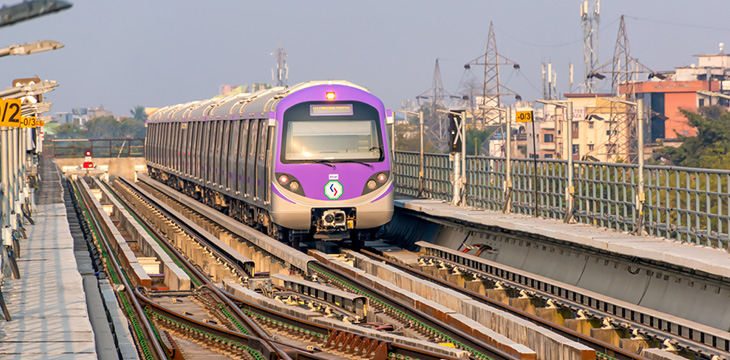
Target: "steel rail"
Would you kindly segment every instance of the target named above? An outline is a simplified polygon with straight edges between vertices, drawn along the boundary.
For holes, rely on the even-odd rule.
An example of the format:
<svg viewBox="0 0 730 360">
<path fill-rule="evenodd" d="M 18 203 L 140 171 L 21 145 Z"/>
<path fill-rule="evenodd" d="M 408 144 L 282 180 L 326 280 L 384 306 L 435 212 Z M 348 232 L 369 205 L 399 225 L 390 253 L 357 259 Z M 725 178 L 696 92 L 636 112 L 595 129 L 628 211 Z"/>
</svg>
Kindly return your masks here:
<svg viewBox="0 0 730 360">
<path fill-rule="evenodd" d="M 477 299 L 494 306 L 516 314 L 562 335 L 584 344 L 604 353 L 613 352 L 616 359 L 645 359 L 645 358 L 621 348 L 604 342 L 549 321 L 527 312 L 522 311 L 504 303 L 492 299 L 484 295 L 467 289 L 442 279 L 363 249 L 362 253 L 420 278 L 426 279 Z M 684 345 L 689 345 L 688 339 L 650 327 L 612 313 L 606 312 L 563 297 L 556 296 L 533 287 L 502 277 L 472 269 L 474 271 L 484 275 L 495 281 L 500 281 L 506 285 L 517 289 L 533 291 L 541 297 L 554 300 L 564 304 L 566 308 L 587 310 L 595 314 L 610 318 L 617 318 L 643 331 L 649 335 L 659 338 L 668 338 Z M 718 350 L 699 343 L 691 343 L 701 349 L 700 353 L 711 353 Z M 460 266 L 465 266 L 446 259 L 438 258 L 446 263 L 450 263 Z"/>
<path fill-rule="evenodd" d="M 328 327 L 272 310 L 236 297 L 231 294 L 216 288 L 219 291 L 233 301 L 238 303 L 237 306 L 250 313 L 254 316 L 259 315 L 265 316 L 277 321 L 294 326 L 305 331 L 315 332 L 330 335 L 336 332 L 343 333 L 349 333 L 347 330 L 334 330 Z M 355 336 L 385 343 L 394 354 L 406 357 L 418 358 L 424 360 L 448 359 L 448 357 L 442 354 L 437 354 L 424 350 L 384 340 L 372 338 L 355 334 L 351 334 Z M 199 214 L 203 217 L 223 227 L 213 219 L 205 214 Z M 505 358 L 501 354 L 493 359 L 514 359 L 507 354 Z M 155 199 L 149 199 L 157 204 L 160 200 Z M 128 184 L 129 180 L 121 178 Z M 190 209 L 195 212 L 201 213 L 195 209 Z M 180 260 L 187 262 L 184 257 Z M 171 189 L 167 191 L 175 191 L 177 190 Z M 272 242 L 277 240 L 270 238 Z M 412 309 L 406 309 L 411 313 Z"/>
<path fill-rule="evenodd" d="M 145 339 L 151 343 L 151 353 L 152 357 L 158 360 L 167 360 L 167 354 L 160 344 L 154 330 L 134 293 L 135 291 L 126 278 L 119 263 L 117 261 L 114 256 L 108 256 L 107 259 L 111 264 L 125 288 L 118 292 L 119 296 L 125 296 L 132 305 L 134 309 L 137 319 L 142 323 L 142 328 L 145 333 Z M 102 229 L 95 213 L 89 206 L 91 200 L 88 193 L 79 189 L 74 189 L 84 198 L 79 200 L 79 205 L 87 214 L 96 229 Z M 102 230 L 97 233 L 99 242 L 104 248 L 107 254 L 115 254 L 109 243 L 108 237 Z M 76 186 L 72 182 L 70 186 Z"/>
<path fill-rule="evenodd" d="M 209 278 L 202 273 L 198 267 L 194 265 L 172 245 L 166 240 L 162 242 L 164 246 L 198 278 L 214 294 L 224 303 L 226 307 L 232 310 L 238 318 L 244 322 L 250 331 L 252 331 L 256 337 L 261 338 L 266 345 L 259 350 L 267 357 L 275 355 L 282 359 L 290 359 L 290 357 L 271 342 L 272 338 L 252 320 L 247 316 L 224 295 L 219 288 L 212 283 Z M 147 199 L 147 203 L 158 210 L 162 214 L 186 232 L 189 236 L 194 237 L 203 247 L 207 243 L 202 235 L 189 226 L 168 208 L 154 199 L 144 194 L 137 192 L 141 199 Z M 109 188 L 127 208 L 127 211 L 134 213 L 147 229 L 153 232 L 154 235 L 160 239 L 166 239 L 166 237 L 161 233 L 130 204 L 124 197 L 120 196 L 113 189 Z M 223 258 L 229 258 L 227 254 Z"/>
<path fill-rule="evenodd" d="M 417 319 L 428 326 L 438 328 L 447 335 L 464 344 L 474 349 L 479 349 L 478 351 L 494 360 L 501 359 L 516 359 L 515 357 L 499 349 L 492 348 L 487 346 L 481 341 L 473 336 L 453 327 L 438 319 L 436 319 L 417 309 L 412 308 L 400 301 L 389 297 L 381 291 L 374 288 L 358 280 L 347 276 L 331 266 L 318 262 L 315 266 L 319 267 L 342 280 L 354 285 L 372 295 L 376 296 L 383 302 L 395 308 L 413 315 Z"/>
</svg>

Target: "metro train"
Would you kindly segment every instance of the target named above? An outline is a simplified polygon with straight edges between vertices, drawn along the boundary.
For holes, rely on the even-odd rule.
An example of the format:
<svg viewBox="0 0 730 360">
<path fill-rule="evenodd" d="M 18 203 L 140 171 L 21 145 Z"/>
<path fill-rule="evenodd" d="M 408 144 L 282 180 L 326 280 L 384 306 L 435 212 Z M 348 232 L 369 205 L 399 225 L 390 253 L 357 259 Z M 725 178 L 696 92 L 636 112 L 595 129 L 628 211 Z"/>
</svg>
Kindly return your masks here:
<svg viewBox="0 0 730 360">
<path fill-rule="evenodd" d="M 386 126 L 392 115 L 384 109 L 383 103 L 366 89 L 345 81 L 312 81 L 289 87 L 277 87 L 248 94 L 240 94 L 164 107 L 152 114 L 147 121 L 146 162 L 150 176 L 250 226 L 256 227 L 274 237 L 298 247 L 300 242 L 309 239 L 332 241 L 352 240 L 354 246 L 361 246 L 380 228 L 391 220 L 393 213 L 393 178 Z"/>
</svg>

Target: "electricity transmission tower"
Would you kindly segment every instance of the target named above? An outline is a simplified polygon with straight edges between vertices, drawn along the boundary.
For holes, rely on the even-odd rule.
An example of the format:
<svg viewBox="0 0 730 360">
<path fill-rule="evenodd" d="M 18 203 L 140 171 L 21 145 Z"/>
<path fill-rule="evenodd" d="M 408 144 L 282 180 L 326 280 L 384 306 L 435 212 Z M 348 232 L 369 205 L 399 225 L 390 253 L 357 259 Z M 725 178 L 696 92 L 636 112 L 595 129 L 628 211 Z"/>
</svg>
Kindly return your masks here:
<svg viewBox="0 0 730 360">
<path fill-rule="evenodd" d="M 279 44 L 278 48 L 269 55 L 276 56 L 276 69 L 272 68 L 272 80 L 276 82 L 275 86 L 280 87 L 287 86 L 288 76 L 288 66 L 286 62 L 286 58 L 288 54 L 285 49 L 282 48 L 280 44 Z"/>
<path fill-rule="evenodd" d="M 444 108 L 446 105 L 444 100 L 453 97 L 444 90 L 442 80 L 438 59 L 436 59 L 431 88 L 425 91 L 416 97 L 419 106 L 421 106 L 421 100 L 430 100 L 430 106 L 429 113 L 425 116 L 424 121 L 428 131 L 435 140 L 439 147 L 445 149 L 450 136 L 449 132 L 449 128 L 447 123 L 448 119 L 438 113 L 437 109 Z"/>
<path fill-rule="evenodd" d="M 464 69 L 470 69 L 472 65 L 477 65 L 484 66 L 484 80 L 480 103 L 480 116 L 481 126 L 497 124 L 502 124 L 502 112 L 492 109 L 484 109 L 488 107 L 501 108 L 503 105 L 501 100 L 502 96 L 513 94 L 519 99 L 520 96 L 500 83 L 499 67 L 503 65 L 512 65 L 514 69 L 519 69 L 520 65 L 498 53 L 493 24 L 490 20 L 490 25 L 487 45 L 486 50 L 484 55 L 477 58 L 464 65 Z"/>
<path fill-rule="evenodd" d="M 593 0 L 591 9 L 587 0 L 583 0 L 580 5 L 581 13 L 581 22 L 583 29 L 584 71 L 585 80 L 584 85 L 586 93 L 594 93 L 596 89 L 596 79 L 592 77 L 590 79 L 587 75 L 591 73 L 598 66 L 598 56 L 597 49 L 600 7 L 600 0 Z"/>
<path fill-rule="evenodd" d="M 648 73 L 650 77 L 665 78 L 664 76 L 653 71 L 632 57 L 623 14 L 620 19 L 618 34 L 613 57 L 611 61 L 593 70 L 588 74 L 587 78 L 605 78 L 604 72 L 612 74 L 612 93 L 616 96 L 628 101 L 636 101 L 635 84 L 639 73 Z M 635 107 L 617 103 L 611 103 L 610 118 L 607 131 L 609 138 L 605 145 L 606 153 L 609 161 L 615 161 L 620 158 L 630 163 L 636 163 L 638 152 L 636 113 Z"/>
</svg>

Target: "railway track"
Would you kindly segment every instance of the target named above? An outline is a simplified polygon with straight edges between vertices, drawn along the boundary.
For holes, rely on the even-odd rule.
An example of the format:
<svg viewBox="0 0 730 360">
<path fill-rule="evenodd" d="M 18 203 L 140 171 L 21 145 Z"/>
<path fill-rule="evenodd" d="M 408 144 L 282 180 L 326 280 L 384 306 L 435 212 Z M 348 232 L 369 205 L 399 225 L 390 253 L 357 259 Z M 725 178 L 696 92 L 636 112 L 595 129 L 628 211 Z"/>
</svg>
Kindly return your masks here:
<svg viewBox="0 0 730 360">
<path fill-rule="evenodd" d="M 143 331 L 136 333 L 138 344 L 154 344 L 156 350 L 146 359 L 173 358 L 183 353 L 209 353 L 208 357 L 216 355 L 257 359 L 270 358 L 334 359 L 343 357 L 385 359 L 393 358 L 428 359 L 451 359 L 465 356 L 450 356 L 466 352 L 433 344 L 430 349 L 392 341 L 385 336 L 375 337 L 330 325 L 304 320 L 238 297 L 219 288 L 223 284 L 210 281 L 211 275 L 171 244 L 180 241 L 180 233 L 171 231 L 175 227 L 201 246 L 210 257 L 229 271 L 229 276 L 220 276 L 226 284 L 239 283 L 252 275 L 254 269 L 236 265 L 236 259 L 224 253 L 221 244 L 205 243 L 211 237 L 198 226 L 163 204 L 157 204 L 154 213 L 166 218 L 167 229 L 157 229 L 147 217 L 151 212 L 137 211 L 141 206 L 152 207 L 155 199 L 136 191 L 129 183 L 124 185 L 130 191 L 126 194 L 97 181 L 100 192 L 113 198 L 140 223 L 155 240 L 164 240 L 171 233 L 177 240 L 167 243 L 165 251 L 175 257 L 175 262 L 182 264 L 191 281 L 191 290 L 170 290 L 141 287 L 124 267 L 110 244 L 113 240 L 104 234 L 100 210 L 93 211 L 89 204 L 94 202 L 90 189 L 83 189 L 84 183 L 73 184 L 82 200 L 81 205 L 94 228 L 95 236 L 105 255 L 105 263 L 109 272 L 115 274 L 121 288 L 120 293 L 138 310 L 128 315 L 146 322 Z M 492 356 L 482 358 L 505 359 L 512 357 Z M 132 194 L 138 198 L 137 204 L 129 200 Z"/>
<path fill-rule="evenodd" d="M 493 306 L 518 314 L 522 317 L 563 335 L 590 346 L 600 352 L 618 359 L 632 359 L 641 358 L 634 352 L 610 345 L 591 336 L 589 332 L 580 332 L 566 326 L 566 321 L 581 320 L 594 324 L 600 324 L 605 333 L 622 334 L 624 339 L 652 348 L 668 348 L 682 356 L 693 359 L 717 360 L 730 358 L 725 339 L 727 333 L 702 325 L 679 319 L 664 320 L 659 313 L 650 311 L 603 296 L 510 268 L 452 250 L 426 243 L 418 243 L 424 250 L 418 256 L 418 263 L 405 264 L 393 258 L 365 250 L 361 252 L 374 259 L 406 272 L 420 279 L 438 284 Z M 546 309 L 556 309 L 545 314 L 560 313 L 558 323 L 539 316 L 535 310 L 541 308 Z M 519 308 L 510 305 L 511 299 L 527 299 L 530 306 Z M 464 285 L 470 281 L 481 282 L 480 290 Z"/>
<path fill-rule="evenodd" d="M 394 298 L 365 282 L 359 282 L 349 274 L 302 254 L 307 259 L 296 264 L 282 260 L 293 255 L 275 256 L 276 245 L 258 245 L 247 237 L 256 232 L 235 221 L 226 221 L 226 216 L 195 201 L 143 175 L 137 184 L 120 178 L 113 187 L 100 183 L 159 238 L 174 237 L 168 248 L 193 276 L 196 288 L 186 293 L 135 289 L 134 294 L 150 323 L 162 329 L 163 336 L 157 336 L 159 345 L 168 356 L 181 343 L 195 342 L 206 345 L 217 354 L 255 358 L 330 358 L 342 356 L 380 358 L 428 359 L 465 357 L 499 359 L 530 358 L 486 344 L 478 338 Z M 265 306 L 237 292 L 238 285 L 261 280 L 262 276 L 284 271 L 367 298 L 370 309 L 381 322 L 393 325 L 391 333 L 408 335 L 410 342 L 396 339 L 349 323 L 356 319 L 342 308 L 327 317 L 310 315 L 302 316 Z M 610 311 L 600 311 L 595 304 L 582 304 L 580 299 L 571 302 L 557 297 L 539 288 L 529 288 L 526 278 L 507 274 L 503 279 L 495 275 L 498 271 L 487 272 L 470 268 L 452 257 L 439 258 L 432 253 L 427 255 L 421 254 L 420 264 L 438 263 L 442 269 L 463 274 L 463 278 L 483 279 L 517 297 L 529 297 L 533 302 L 562 309 L 561 313 L 580 314 L 595 322 L 610 317 L 612 321 L 605 323 L 615 329 L 631 331 L 652 346 L 673 345 L 682 355 L 699 359 L 723 359 L 723 352 L 705 344 L 690 343 L 684 338 L 618 318 Z M 429 282 L 433 282 L 485 303 L 508 311 L 594 349 L 598 359 L 644 359 L 635 353 L 549 321 L 527 311 L 507 305 L 509 298 L 496 300 L 418 269 L 368 251 L 362 251 L 368 256 Z M 209 259 L 200 264 L 171 244 L 176 244 L 182 232 L 191 242 L 203 248 Z M 235 249 L 234 243 L 247 241 L 260 252 L 270 251 L 271 263 L 259 268 L 259 260 L 255 263 Z M 275 294 L 285 294 L 285 301 L 306 308 L 318 303 L 316 297 L 295 293 L 290 289 L 274 289 Z M 439 353 L 444 347 L 439 342 L 461 350 Z M 195 312 L 210 314 L 209 319 L 196 319 Z M 167 225 L 158 230 L 162 218 Z M 320 310 L 327 302 L 319 301 Z M 221 315 L 224 307 L 229 315 Z M 161 219 L 149 219 L 153 214 Z M 193 309 L 179 310 L 191 305 Z M 421 347 L 427 343 L 428 350 Z"/>
<path fill-rule="evenodd" d="M 476 358 L 509 359 L 514 357 L 497 349 L 488 347 L 473 338 L 469 334 L 465 334 L 457 330 L 451 329 L 448 325 L 420 314 L 415 322 L 419 328 L 418 332 L 424 333 L 418 340 L 425 340 L 420 343 L 415 343 L 411 345 L 420 346 L 426 345 L 426 340 L 437 340 L 452 344 L 457 348 L 463 349 L 470 353 Z M 145 189 L 125 179 L 119 179 L 124 186 L 130 188 L 136 188 L 137 194 L 143 196 L 149 201 L 153 201 L 153 198 L 163 199 L 169 207 L 188 214 L 194 210 L 177 201 L 160 190 L 167 190 L 155 181 L 145 177 L 140 177 L 140 181 Z M 396 304 L 386 296 L 376 290 L 360 284 L 361 288 L 360 292 L 365 293 L 375 305 L 376 309 L 380 310 L 380 303 L 389 308 L 399 308 L 393 319 L 405 319 L 402 325 L 410 325 L 409 321 L 414 321 L 414 315 L 405 312 L 413 313 L 413 310 L 408 310 L 404 304 Z M 397 351 L 387 351 L 396 356 L 401 355 L 415 359 L 430 356 L 425 352 L 413 347 L 392 342 L 388 345 Z M 221 233 L 226 229 L 210 229 L 216 224 L 205 214 L 198 213 L 197 220 L 200 224 L 216 233 Z M 310 263 L 310 271 L 316 272 L 329 270 L 328 274 L 336 274 L 335 270 L 329 269 L 323 264 L 316 264 Z M 312 331 L 322 331 L 321 323 L 315 330 L 313 323 L 307 324 L 300 321 L 298 325 L 291 325 L 304 329 L 308 329 Z M 260 308 L 254 309 L 253 304 L 246 304 L 240 303 L 244 306 L 248 306 L 248 310 L 253 312 L 263 310 Z M 341 333 L 347 333 L 346 328 L 336 330 Z M 433 336 L 427 336 L 429 332 L 425 329 L 432 329 Z M 274 318 L 273 314 L 269 313 L 265 317 Z M 275 321 L 283 320 L 280 316 Z M 289 317 L 287 321 L 293 321 Z M 268 324 L 272 322 L 264 321 Z"/>
</svg>

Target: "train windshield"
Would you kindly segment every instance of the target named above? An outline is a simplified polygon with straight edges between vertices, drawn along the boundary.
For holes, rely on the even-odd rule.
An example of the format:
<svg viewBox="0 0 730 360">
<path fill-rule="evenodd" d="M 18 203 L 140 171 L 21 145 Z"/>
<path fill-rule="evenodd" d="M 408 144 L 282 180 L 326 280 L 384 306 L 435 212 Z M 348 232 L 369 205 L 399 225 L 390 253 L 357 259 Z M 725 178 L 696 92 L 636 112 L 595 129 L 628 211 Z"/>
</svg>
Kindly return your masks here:
<svg viewBox="0 0 730 360">
<path fill-rule="evenodd" d="M 282 162 L 287 163 L 312 162 L 319 161 L 335 162 L 349 160 L 368 162 L 378 162 L 384 159 L 383 149 L 378 116 L 374 108 L 367 106 L 373 111 L 366 111 L 375 118 L 364 119 L 362 114 L 349 116 L 338 115 L 332 116 L 308 116 L 302 112 L 294 111 L 285 115 L 283 141 L 281 152 L 282 156 Z M 355 110 L 360 107 L 356 105 Z"/>
</svg>

